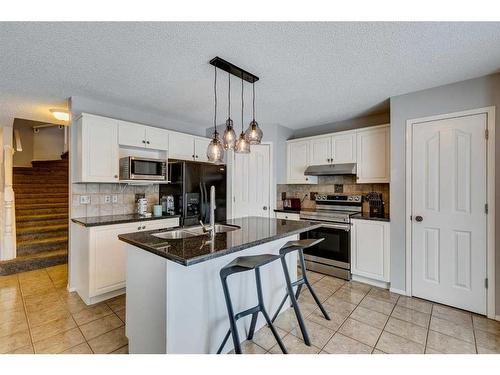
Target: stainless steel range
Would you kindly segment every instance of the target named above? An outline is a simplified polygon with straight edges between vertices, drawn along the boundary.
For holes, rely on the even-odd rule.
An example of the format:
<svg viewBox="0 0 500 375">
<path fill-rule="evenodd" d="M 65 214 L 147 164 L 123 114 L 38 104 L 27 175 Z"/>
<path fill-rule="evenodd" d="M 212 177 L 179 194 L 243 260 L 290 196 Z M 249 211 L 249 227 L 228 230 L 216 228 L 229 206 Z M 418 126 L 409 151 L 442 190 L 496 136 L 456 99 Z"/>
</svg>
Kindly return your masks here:
<svg viewBox="0 0 500 375">
<path fill-rule="evenodd" d="M 306 268 L 310 270 L 342 278 L 349 280 L 351 278 L 350 267 L 350 242 L 351 216 L 352 216 L 362 211 L 362 195 L 317 195 L 315 199 L 316 207 L 315 211 L 300 211 L 300 220 L 319 221 L 325 223 L 320 228 L 301 234 L 301 238 L 324 238 L 324 240 L 317 245 L 304 250 L 304 256 L 306 263 Z"/>
</svg>

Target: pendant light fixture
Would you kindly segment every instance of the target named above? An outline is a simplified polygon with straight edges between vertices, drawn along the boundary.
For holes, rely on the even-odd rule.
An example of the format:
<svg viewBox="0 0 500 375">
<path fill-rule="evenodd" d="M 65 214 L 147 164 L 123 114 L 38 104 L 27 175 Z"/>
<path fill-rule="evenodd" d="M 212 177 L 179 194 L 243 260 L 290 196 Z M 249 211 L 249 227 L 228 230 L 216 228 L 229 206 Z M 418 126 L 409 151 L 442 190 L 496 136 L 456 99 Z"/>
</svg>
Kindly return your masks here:
<svg viewBox="0 0 500 375">
<path fill-rule="evenodd" d="M 250 145 L 247 141 L 245 137 L 244 128 L 244 95 L 243 97 L 244 83 L 242 78 L 241 83 L 241 118 L 242 130 L 240 135 L 236 143 L 235 150 L 236 153 L 249 153 L 250 151 Z"/>
<path fill-rule="evenodd" d="M 236 140 L 236 134 L 233 128 L 233 121 L 230 116 L 231 110 L 231 75 L 232 74 L 228 73 L 228 118 L 225 124 L 226 126 L 223 137 L 223 145 L 225 150 L 230 150 L 235 148 Z"/>
<path fill-rule="evenodd" d="M 214 131 L 212 139 L 207 149 L 207 157 L 209 161 L 216 163 L 222 163 L 223 156 L 224 150 L 223 146 L 219 138 L 219 135 L 217 131 L 217 67 L 218 66 L 214 65 L 215 69 L 214 78 Z"/>
<path fill-rule="evenodd" d="M 252 145 L 259 144 L 261 143 L 262 137 L 263 135 L 262 131 L 255 120 L 255 82 L 252 83 L 253 95 L 253 119 L 250 123 L 248 128 L 245 133 L 245 136 L 248 143 Z"/>
</svg>

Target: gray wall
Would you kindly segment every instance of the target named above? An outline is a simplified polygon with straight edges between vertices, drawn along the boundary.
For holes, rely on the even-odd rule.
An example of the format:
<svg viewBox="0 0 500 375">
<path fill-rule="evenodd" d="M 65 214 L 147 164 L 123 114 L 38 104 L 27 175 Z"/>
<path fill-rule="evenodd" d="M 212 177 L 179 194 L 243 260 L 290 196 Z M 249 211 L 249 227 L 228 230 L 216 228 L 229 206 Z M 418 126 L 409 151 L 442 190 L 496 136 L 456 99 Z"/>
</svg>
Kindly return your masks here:
<svg viewBox="0 0 500 375">
<path fill-rule="evenodd" d="M 405 212 L 405 164 L 406 120 L 411 119 L 472 109 L 490 106 L 500 107 L 500 74 L 496 74 L 394 97 L 390 98 L 391 118 L 391 188 L 390 196 L 391 216 L 391 287 L 405 290 L 405 223 L 408 213 Z M 496 212 L 500 214 L 500 114 L 497 108 L 496 119 L 496 181 Z M 496 242 L 496 300 L 500 302 L 500 241 Z M 500 233 L 500 220 L 496 220 L 495 233 Z M 496 313 L 500 315 L 500 303 L 497 302 Z"/>
</svg>

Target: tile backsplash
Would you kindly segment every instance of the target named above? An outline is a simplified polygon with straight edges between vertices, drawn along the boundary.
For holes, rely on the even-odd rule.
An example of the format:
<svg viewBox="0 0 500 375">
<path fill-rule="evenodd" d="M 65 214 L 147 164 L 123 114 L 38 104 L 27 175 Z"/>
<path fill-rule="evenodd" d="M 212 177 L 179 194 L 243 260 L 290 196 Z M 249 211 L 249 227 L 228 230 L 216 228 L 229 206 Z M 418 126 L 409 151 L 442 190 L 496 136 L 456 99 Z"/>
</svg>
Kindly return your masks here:
<svg viewBox="0 0 500 375">
<path fill-rule="evenodd" d="M 148 211 L 151 212 L 153 204 L 158 204 L 159 198 L 159 184 L 137 186 L 122 184 L 106 184 L 88 183 L 84 184 L 80 183 L 72 185 L 72 207 L 71 218 L 84 217 L 89 217 L 136 213 L 135 194 L 144 194 L 148 201 Z M 81 196 L 90 196 L 90 204 L 81 204 L 80 201 Z M 110 201 L 106 203 L 106 196 L 110 196 Z M 116 202 L 113 204 L 113 196 L 116 196 Z"/>
<path fill-rule="evenodd" d="M 315 208 L 315 202 L 311 198 L 311 192 L 323 194 L 359 194 L 364 195 L 370 192 L 375 192 L 382 193 L 382 198 L 385 204 L 385 212 L 389 214 L 389 204 L 390 184 L 386 183 L 380 184 L 357 184 L 354 176 L 320 176 L 317 184 L 313 185 L 307 184 L 277 184 L 277 208 L 281 209 L 283 206 L 281 198 L 281 193 L 286 192 L 287 198 L 300 198 L 302 201 L 302 208 Z M 368 202 L 363 202 L 363 211 L 369 211 Z"/>
</svg>

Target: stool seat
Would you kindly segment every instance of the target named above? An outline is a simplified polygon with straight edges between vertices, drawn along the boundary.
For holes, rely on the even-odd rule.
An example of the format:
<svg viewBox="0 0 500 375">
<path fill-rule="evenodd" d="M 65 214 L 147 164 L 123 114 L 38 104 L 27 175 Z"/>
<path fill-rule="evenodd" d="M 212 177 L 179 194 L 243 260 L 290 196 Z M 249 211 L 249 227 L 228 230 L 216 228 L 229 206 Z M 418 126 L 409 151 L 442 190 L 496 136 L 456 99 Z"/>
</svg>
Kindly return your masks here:
<svg viewBox="0 0 500 375">
<path fill-rule="evenodd" d="M 221 269 L 221 273 L 223 272 L 228 275 L 234 273 L 246 271 L 256 269 L 254 268 L 260 267 L 273 261 L 280 259 L 280 255 L 266 254 L 261 255 L 247 256 L 235 258 L 234 260 L 225 266 Z"/>
</svg>

